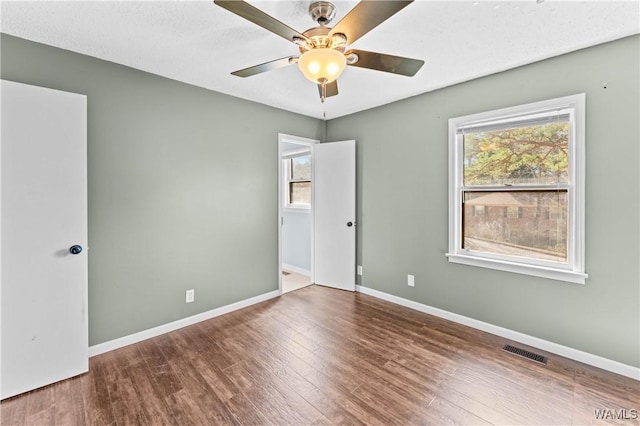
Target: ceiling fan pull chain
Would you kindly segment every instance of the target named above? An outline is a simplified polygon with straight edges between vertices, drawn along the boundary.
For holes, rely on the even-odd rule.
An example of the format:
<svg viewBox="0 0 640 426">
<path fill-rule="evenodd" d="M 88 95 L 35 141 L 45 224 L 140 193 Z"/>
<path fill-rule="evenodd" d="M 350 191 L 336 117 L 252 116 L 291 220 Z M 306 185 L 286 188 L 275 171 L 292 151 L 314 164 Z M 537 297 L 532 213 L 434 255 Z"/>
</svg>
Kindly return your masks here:
<svg viewBox="0 0 640 426">
<path fill-rule="evenodd" d="M 326 78 L 322 78 L 318 80 L 321 85 L 321 101 L 323 104 L 326 98 L 326 86 L 327 80 Z"/>
</svg>

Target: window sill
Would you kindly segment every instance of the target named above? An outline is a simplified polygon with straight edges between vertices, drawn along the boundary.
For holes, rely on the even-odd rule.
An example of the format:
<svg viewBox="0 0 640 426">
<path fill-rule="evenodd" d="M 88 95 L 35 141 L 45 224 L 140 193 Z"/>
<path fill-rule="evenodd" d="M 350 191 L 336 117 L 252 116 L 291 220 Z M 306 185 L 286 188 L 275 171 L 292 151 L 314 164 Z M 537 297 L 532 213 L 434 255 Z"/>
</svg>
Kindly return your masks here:
<svg viewBox="0 0 640 426">
<path fill-rule="evenodd" d="M 587 274 L 568 270 L 543 267 L 538 266 L 506 261 L 482 258 L 471 256 L 452 253 L 446 253 L 449 262 L 510 272 L 556 280 L 580 284 L 585 284 L 585 280 L 588 276 Z"/>
</svg>

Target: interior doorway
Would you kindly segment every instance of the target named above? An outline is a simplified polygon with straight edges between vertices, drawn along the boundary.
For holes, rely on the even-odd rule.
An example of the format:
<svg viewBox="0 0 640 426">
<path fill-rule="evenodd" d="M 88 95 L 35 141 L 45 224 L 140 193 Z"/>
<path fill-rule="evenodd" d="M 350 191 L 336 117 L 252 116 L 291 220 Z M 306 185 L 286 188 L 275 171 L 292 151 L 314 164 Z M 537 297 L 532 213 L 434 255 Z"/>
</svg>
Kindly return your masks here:
<svg viewBox="0 0 640 426">
<path fill-rule="evenodd" d="M 283 134 L 279 134 L 278 147 L 278 180 L 279 258 L 279 287 L 282 294 L 308 286 L 314 282 L 314 255 L 313 251 L 314 241 L 314 204 L 312 187 L 313 183 L 313 146 L 320 141 Z"/>
</svg>

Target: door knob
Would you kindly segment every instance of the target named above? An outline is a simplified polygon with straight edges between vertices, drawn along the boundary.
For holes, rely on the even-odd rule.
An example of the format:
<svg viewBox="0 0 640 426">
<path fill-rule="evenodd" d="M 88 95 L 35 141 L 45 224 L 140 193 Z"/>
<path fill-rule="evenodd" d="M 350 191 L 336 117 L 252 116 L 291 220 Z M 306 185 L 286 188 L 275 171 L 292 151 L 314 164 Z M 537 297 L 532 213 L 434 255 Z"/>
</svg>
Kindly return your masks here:
<svg viewBox="0 0 640 426">
<path fill-rule="evenodd" d="M 72 245 L 69 250 L 71 254 L 76 255 L 81 253 L 83 249 L 82 248 L 80 245 Z"/>
<path fill-rule="evenodd" d="M 347 227 L 352 227 L 353 225 L 354 224 L 350 221 L 348 222 L 347 223 Z"/>
</svg>

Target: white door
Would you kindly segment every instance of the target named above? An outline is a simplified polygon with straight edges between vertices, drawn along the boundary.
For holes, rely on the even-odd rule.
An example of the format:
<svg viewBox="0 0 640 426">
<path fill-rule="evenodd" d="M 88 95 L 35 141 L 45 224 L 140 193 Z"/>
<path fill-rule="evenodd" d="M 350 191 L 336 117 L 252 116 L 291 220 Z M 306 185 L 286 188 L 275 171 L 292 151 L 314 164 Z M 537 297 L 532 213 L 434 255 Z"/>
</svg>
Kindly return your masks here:
<svg viewBox="0 0 640 426">
<path fill-rule="evenodd" d="M 0 232 L 1 240 L 0 265 L 1 325 L 0 329 L 1 359 L 0 397 L 4 399 L 88 371 L 87 285 L 88 281 L 87 240 L 86 96 L 5 81 L 1 81 L 1 147 Z M 72 254 L 70 248 L 76 245 L 83 249 L 79 254 Z"/>
<path fill-rule="evenodd" d="M 355 215 L 355 141 L 349 141 L 325 143 L 314 145 L 313 165 L 314 217 L 314 259 L 315 263 L 314 275 L 316 284 L 352 291 L 355 291 Z"/>
</svg>

